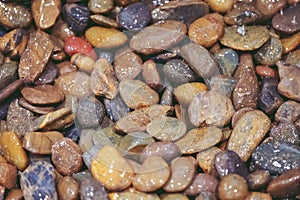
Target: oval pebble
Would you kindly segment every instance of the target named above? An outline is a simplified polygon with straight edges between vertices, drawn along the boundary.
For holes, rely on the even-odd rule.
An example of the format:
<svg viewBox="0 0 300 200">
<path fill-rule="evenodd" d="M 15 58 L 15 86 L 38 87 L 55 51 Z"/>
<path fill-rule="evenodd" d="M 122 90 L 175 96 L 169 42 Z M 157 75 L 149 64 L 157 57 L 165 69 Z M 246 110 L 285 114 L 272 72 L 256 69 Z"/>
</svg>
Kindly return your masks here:
<svg viewBox="0 0 300 200">
<path fill-rule="evenodd" d="M 58 69 L 53 62 L 52 63 L 51 61 L 46 64 L 45 68 L 40 76 L 36 79 L 34 83 L 35 85 L 39 85 L 52 84 L 58 76 L 59 75 L 59 71 Z"/>
<path fill-rule="evenodd" d="M 90 43 L 86 41 L 81 38 L 73 36 L 69 36 L 71 37 L 67 37 L 64 42 L 64 50 L 67 54 L 70 57 L 77 53 L 80 53 L 90 57 L 95 60 L 97 57 L 97 56 L 93 48 Z"/>
<path fill-rule="evenodd" d="M 199 166 L 203 171 L 203 172 L 216 177 L 218 176 L 217 171 L 215 167 L 214 161 L 215 163 L 215 157 L 218 153 L 222 151 L 220 148 L 216 147 L 212 147 L 206 150 L 200 151 L 197 155 L 197 161 Z"/>
<path fill-rule="evenodd" d="M 114 2 L 113 0 L 89 0 L 88 3 L 89 10 L 94 13 L 106 13 L 110 11 L 112 8 L 113 10 Z"/>
<path fill-rule="evenodd" d="M 175 88 L 173 93 L 178 101 L 181 105 L 190 105 L 190 104 L 193 100 L 194 96 L 195 98 L 199 92 L 208 90 L 207 86 L 203 83 L 197 82 L 192 82 L 190 83 L 181 84 Z"/>
<path fill-rule="evenodd" d="M 187 132 L 186 135 L 175 142 L 179 148 L 181 153 L 184 154 L 190 154 L 198 152 L 209 148 L 215 145 L 220 142 L 222 138 L 222 134 L 221 130 L 215 127 L 211 126 L 210 127 L 206 127 L 195 129 L 193 129 Z"/>
<path fill-rule="evenodd" d="M 273 1 L 265 0 L 259 0 L 255 2 L 255 7 L 260 11 L 263 16 L 263 19 L 269 19 L 273 17 L 276 13 L 285 7 L 287 2 L 284 0 Z"/>
<path fill-rule="evenodd" d="M 13 165 L 7 164 L 9 163 L 0 163 L 0 182 L 1 186 L 3 186 L 8 189 L 11 189 L 15 187 L 17 179 L 17 168 Z"/>
<path fill-rule="evenodd" d="M 255 70 L 257 74 L 258 75 L 262 77 L 275 77 L 277 74 L 276 70 L 273 69 L 273 68 L 266 66 L 261 66 L 259 65 L 255 67 Z"/>
<path fill-rule="evenodd" d="M 107 115 L 109 116 L 111 120 L 115 121 L 119 121 L 123 116 L 130 112 L 130 109 L 124 102 L 121 98 L 120 95 L 117 95 L 116 97 L 110 100 L 106 99 L 105 98 L 104 103 Z"/>
<path fill-rule="evenodd" d="M 224 1 L 224 2 L 220 0 L 207 0 L 207 2 L 209 5 L 209 6 L 213 11 L 221 13 L 225 13 L 229 11 L 233 6 L 235 2 L 236 1 L 231 0 L 227 1 Z"/>
<path fill-rule="evenodd" d="M 230 76 L 233 75 L 234 72 L 239 62 L 239 56 L 234 50 L 227 48 L 223 48 L 214 53 L 214 57 L 218 63 L 221 69 L 221 73 L 224 74 L 226 74 Z"/>
<path fill-rule="evenodd" d="M 199 194 L 207 192 L 215 193 L 217 188 L 218 183 L 219 183 L 218 179 L 211 175 L 210 175 L 203 173 L 198 173 L 194 178 L 191 184 L 184 190 L 184 194 L 191 196 L 196 196 Z"/>
<path fill-rule="evenodd" d="M 130 188 L 127 190 L 125 190 L 121 192 L 114 192 L 109 194 L 109 196 L 110 200 L 129 199 L 138 199 L 145 200 L 143 199 L 152 200 L 160 200 L 160 199 L 157 194 L 153 193 L 146 193 L 139 191 L 134 188 Z"/>
<path fill-rule="evenodd" d="M 148 134 L 143 132 L 132 132 L 128 134 L 121 139 L 119 146 L 120 149 L 126 151 L 126 152 L 141 153 L 144 147 L 156 141 Z"/>
<path fill-rule="evenodd" d="M 248 185 L 250 190 L 256 190 L 265 188 L 269 183 L 272 179 L 272 178 L 269 171 L 265 170 L 258 170 L 253 172 L 247 176 Z"/>
<path fill-rule="evenodd" d="M 285 122 L 281 122 L 277 124 L 270 129 L 269 134 L 273 139 L 278 141 L 287 142 L 297 145 L 298 145 L 300 141 L 299 136 L 300 132 L 299 131 L 294 125 L 292 122 L 286 121 Z"/>
<path fill-rule="evenodd" d="M 57 184 L 57 190 L 59 199 L 64 200 L 75 200 L 78 198 L 79 194 L 79 183 L 70 176 L 66 176 L 60 179 L 59 180 Z"/>
<path fill-rule="evenodd" d="M 290 52 L 297 48 L 297 47 L 300 43 L 300 34 L 298 33 L 296 33 L 291 36 L 283 38 L 281 38 L 281 42 L 283 50 L 282 53 L 285 54 Z"/>
<path fill-rule="evenodd" d="M 172 193 L 174 194 L 170 193 L 172 194 L 166 194 L 166 195 L 164 194 L 160 196 L 162 200 L 175 200 L 173 199 L 180 200 L 188 200 L 188 197 L 182 194 L 178 193 Z"/>
<path fill-rule="evenodd" d="M 218 193 L 218 197 L 222 200 L 242 200 L 247 196 L 248 192 L 248 188 L 246 180 L 240 176 L 236 174 L 231 174 L 222 178 L 218 186 L 217 193 Z"/>
<path fill-rule="evenodd" d="M 152 89 L 156 90 L 160 90 L 162 86 L 161 79 L 158 69 L 155 62 L 154 61 L 150 59 L 150 60 L 145 61 L 142 66 L 142 76 L 144 80 Z"/>
</svg>

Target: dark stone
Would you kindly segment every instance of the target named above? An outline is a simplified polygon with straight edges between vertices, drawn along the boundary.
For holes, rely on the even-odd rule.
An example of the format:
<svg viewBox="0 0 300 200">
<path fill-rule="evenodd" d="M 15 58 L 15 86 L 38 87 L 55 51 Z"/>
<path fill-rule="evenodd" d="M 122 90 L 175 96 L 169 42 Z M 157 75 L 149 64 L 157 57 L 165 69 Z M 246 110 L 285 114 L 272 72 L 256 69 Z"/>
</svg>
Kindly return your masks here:
<svg viewBox="0 0 300 200">
<path fill-rule="evenodd" d="M 55 66 L 53 62 L 50 61 L 45 67 L 45 68 L 42 73 L 36 81 L 34 82 L 36 86 L 37 85 L 52 84 L 58 76 L 59 75 L 59 71 L 57 67 Z"/>
<path fill-rule="evenodd" d="M 68 3 L 66 4 L 65 4 L 62 10 L 63 17 L 66 22 L 71 30 L 77 33 L 80 33 L 84 31 L 87 26 L 89 20 L 90 14 L 90 12 L 87 6 L 73 3 Z"/>
<path fill-rule="evenodd" d="M 78 142 L 80 137 L 80 132 L 78 128 L 79 127 L 77 127 L 74 125 L 72 125 L 72 126 L 66 129 L 62 132 L 64 136 L 69 138 L 73 140 L 74 142 Z"/>
<path fill-rule="evenodd" d="M 0 66 L 0 90 L 7 86 L 13 82 L 18 78 L 18 73 L 17 68 L 18 70 L 18 66 L 16 62 L 7 62 L 9 63 L 5 63 Z"/>
<path fill-rule="evenodd" d="M 118 95 L 113 99 L 112 100 L 106 99 L 105 98 L 104 103 L 106 111 L 106 112 L 111 120 L 117 121 L 130 111 L 130 109 L 125 103 L 119 95 Z"/>
</svg>

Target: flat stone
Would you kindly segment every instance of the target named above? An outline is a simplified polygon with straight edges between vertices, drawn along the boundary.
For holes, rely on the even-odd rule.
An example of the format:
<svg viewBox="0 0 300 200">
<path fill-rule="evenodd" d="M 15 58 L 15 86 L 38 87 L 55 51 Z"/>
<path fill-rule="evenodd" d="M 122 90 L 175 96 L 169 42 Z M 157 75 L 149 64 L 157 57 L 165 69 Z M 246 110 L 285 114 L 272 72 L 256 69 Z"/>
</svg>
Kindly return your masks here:
<svg viewBox="0 0 300 200">
<path fill-rule="evenodd" d="M 173 93 L 176 98 L 181 105 L 190 105 L 190 104 L 200 91 L 207 91 L 208 89 L 206 85 L 202 83 L 198 82 L 190 82 L 192 83 L 188 83 L 182 84 L 180 85 L 175 88 Z"/>
<path fill-rule="evenodd" d="M 294 122 L 300 118 L 300 103 L 293 101 L 289 100 L 287 101 L 286 101 L 282 104 L 281 105 L 277 110 L 275 114 L 275 121 L 280 122 L 285 122 L 286 120 L 292 122 Z"/>
<path fill-rule="evenodd" d="M 215 157 L 218 153 L 222 151 L 220 148 L 216 147 L 212 147 L 205 150 L 199 152 L 196 156 L 196 158 L 198 162 L 199 167 L 204 171 L 202 172 L 209 174 L 209 175 L 218 176 L 218 174 L 214 162 L 215 164 Z"/>
</svg>

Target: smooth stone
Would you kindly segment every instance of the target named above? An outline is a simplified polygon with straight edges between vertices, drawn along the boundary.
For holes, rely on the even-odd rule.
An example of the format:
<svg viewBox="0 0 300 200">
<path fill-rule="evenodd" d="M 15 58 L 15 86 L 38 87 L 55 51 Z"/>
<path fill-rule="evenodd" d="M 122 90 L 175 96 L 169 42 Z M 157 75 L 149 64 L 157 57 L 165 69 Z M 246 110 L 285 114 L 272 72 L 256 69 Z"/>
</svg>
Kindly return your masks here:
<svg viewBox="0 0 300 200">
<path fill-rule="evenodd" d="M 231 118 L 235 111 L 230 98 L 219 93 L 212 91 L 202 91 L 198 93 L 196 97 L 194 97 L 188 108 L 188 115 L 191 123 L 197 127 L 203 124 L 211 125 L 216 126 L 223 126 L 229 123 L 231 119 Z M 205 112 L 202 111 L 205 110 Z"/>
<path fill-rule="evenodd" d="M 221 13 L 226 13 L 231 10 L 234 5 L 235 1 L 231 0 L 224 2 L 223 2 L 219 0 L 207 0 L 207 2 L 209 5 L 210 9 L 211 9 L 216 12 Z"/>
<path fill-rule="evenodd" d="M 261 64 L 270 66 L 275 65 L 278 60 L 281 59 L 283 51 L 282 43 L 281 43 L 280 39 L 274 36 L 271 36 L 269 40 L 260 48 L 258 50 L 254 55 L 254 59 Z"/>
<path fill-rule="evenodd" d="M 64 41 L 64 51 L 67 55 L 71 57 L 75 54 L 80 53 L 87 56 L 91 57 L 94 60 L 98 59 L 97 58 L 95 51 L 90 43 L 84 39 L 80 38 L 81 37 L 69 36 L 71 37 L 66 37 Z"/>
<path fill-rule="evenodd" d="M 209 77 L 215 74 L 219 74 L 217 63 L 213 58 L 213 57 L 207 50 L 207 49 L 202 46 L 198 44 L 193 43 L 189 43 L 181 47 L 181 55 L 187 62 L 193 71 L 199 76 L 203 77 L 204 79 Z"/>
<path fill-rule="evenodd" d="M 233 151 L 239 155 L 242 161 L 242 162 L 246 162 L 250 157 L 252 153 L 260 143 L 269 130 L 270 128 L 271 122 L 267 115 L 266 115 L 261 111 L 256 110 L 250 111 L 245 113 L 236 124 L 232 132 L 227 144 L 227 149 Z"/>
<path fill-rule="evenodd" d="M 6 163 L 0 163 L 0 182 L 1 186 L 3 186 L 8 189 L 11 189 L 15 187 L 17 180 L 17 175 L 18 171 L 16 167 L 13 165 Z"/>
<path fill-rule="evenodd" d="M 215 155 L 214 162 L 214 164 L 220 178 L 221 179 L 225 176 L 229 174 L 237 174 L 245 178 L 246 178 L 249 173 L 246 167 L 239 156 L 234 151 L 228 150 L 224 150 Z"/>
<path fill-rule="evenodd" d="M 174 194 L 170 193 L 172 194 L 163 194 L 160 196 L 162 200 L 174 200 L 172 199 L 181 200 L 188 200 L 188 197 L 183 194 L 179 193 L 172 193 Z"/>
<path fill-rule="evenodd" d="M 232 96 L 232 93 L 234 89 L 237 82 L 238 81 L 234 78 L 227 75 L 219 75 L 212 77 L 208 82 L 209 87 L 211 91 L 215 91 L 216 92 L 227 96 L 230 97 Z"/>
<path fill-rule="evenodd" d="M 267 77 L 271 77 L 276 78 L 274 77 L 278 76 L 277 71 L 275 69 L 271 68 L 272 67 L 258 65 L 258 66 L 255 67 L 256 74 L 264 78 Z"/>
<path fill-rule="evenodd" d="M 287 142 L 297 145 L 299 144 L 300 140 L 300 130 L 297 129 L 292 122 L 288 121 L 284 121 L 286 122 L 281 122 L 277 124 L 270 129 L 269 134 L 273 139 L 278 141 Z"/>
<path fill-rule="evenodd" d="M 70 60 L 72 64 L 76 66 L 80 70 L 84 71 L 89 74 L 92 72 L 95 64 L 95 61 L 90 57 L 81 53 L 76 53 L 74 54 L 73 54 Z"/>
<path fill-rule="evenodd" d="M 250 193 L 246 196 L 245 200 L 259 200 L 257 199 L 261 200 L 259 199 L 264 200 L 272 200 L 272 198 L 270 194 L 261 192 L 248 192 Z"/>
<path fill-rule="evenodd" d="M 88 42 L 95 47 L 100 48 L 113 48 L 118 47 L 124 44 L 127 40 L 127 36 L 123 33 L 116 29 L 110 28 L 106 28 L 98 26 L 93 26 L 91 27 L 85 31 L 85 36 Z"/>
<path fill-rule="evenodd" d="M 259 0 L 255 2 L 255 6 L 261 13 L 264 20 L 270 19 L 272 17 L 278 12 L 286 6 L 287 2 L 284 0 L 273 1 L 263 0 Z"/>
<path fill-rule="evenodd" d="M 61 7 L 61 0 L 49 0 L 46 2 L 42 2 L 38 0 L 34 0 L 31 4 L 31 9 L 32 13 L 36 26 L 42 29 L 47 29 L 53 26 L 59 16 Z"/>
<path fill-rule="evenodd" d="M 52 30 L 52 35 L 63 41 L 68 37 L 76 36 L 75 35 L 75 33 L 70 29 L 68 25 L 62 18 L 63 17 L 59 17 L 54 26 Z"/>
<path fill-rule="evenodd" d="M 18 73 L 17 75 L 17 70 L 18 68 L 17 63 L 13 62 L 8 62 L 10 63 L 4 63 L 1 65 L 0 66 L 0 90 L 1 90 L 17 79 Z"/>
<path fill-rule="evenodd" d="M 178 158 L 173 160 L 170 164 L 171 175 L 168 180 L 163 187 L 164 190 L 168 192 L 179 192 L 184 190 L 184 189 L 190 185 L 193 180 L 196 169 L 194 164 L 190 158 L 186 157 L 180 157 Z"/>
<path fill-rule="evenodd" d="M 270 140 L 265 142 L 258 146 L 252 154 L 252 162 L 258 169 L 262 169 L 270 171 L 271 174 L 280 174 L 286 171 L 288 171 L 292 169 L 295 169 L 300 167 L 300 162 L 299 158 L 300 154 L 300 150 L 299 146 L 288 143 L 279 142 L 279 141 Z"/>
<path fill-rule="evenodd" d="M 296 120 L 300 118 L 300 103 L 294 101 L 288 100 L 281 104 L 281 105 L 277 110 L 275 114 L 275 121 L 278 122 L 285 122 L 286 120 L 291 122 L 295 122 Z"/>
<path fill-rule="evenodd" d="M 242 177 L 236 174 L 231 174 L 226 176 L 221 179 L 219 184 L 217 190 L 218 197 L 222 200 L 242 200 L 247 196 L 248 192 L 248 188 L 246 180 Z"/>
<path fill-rule="evenodd" d="M 153 193 L 145 193 L 135 189 L 135 188 L 130 187 L 130 188 L 121 192 L 114 192 L 109 194 L 109 196 L 110 200 L 127 199 L 138 199 L 145 200 L 143 199 L 152 200 L 160 200 L 160 199 L 157 194 Z"/>
<path fill-rule="evenodd" d="M 187 128 L 185 124 L 181 121 L 176 118 L 163 116 L 164 117 L 159 117 L 153 120 L 147 125 L 146 130 L 150 135 L 158 140 L 165 141 L 175 141 L 179 139 L 185 135 L 187 130 Z"/>
<path fill-rule="evenodd" d="M 115 72 L 113 69 L 112 65 L 105 59 L 98 59 L 93 67 L 94 68 L 90 76 L 91 88 L 91 89 L 95 95 L 100 96 L 104 96 L 109 99 L 111 99 L 115 98 L 118 92 L 118 83 Z"/>
<path fill-rule="evenodd" d="M 17 28 L 3 35 L 0 39 L 0 51 L 3 53 L 7 54 L 12 57 L 18 56 L 22 54 L 19 53 L 23 53 L 28 38 L 25 33 L 25 30 L 20 28 Z M 4 56 L 2 53 L 1 60 L 2 60 L 1 64 L 2 64 L 4 60 Z M 25 44 L 22 43 L 25 42 Z"/>
<path fill-rule="evenodd" d="M 78 144 L 82 151 L 84 153 L 90 150 L 94 145 L 93 141 L 93 137 L 95 133 L 95 130 L 93 129 L 82 129 L 80 132 L 80 139 L 78 143 Z"/>
<path fill-rule="evenodd" d="M 104 146 L 102 145 L 96 145 L 92 146 L 92 147 L 87 150 L 89 151 L 84 152 L 82 157 L 83 157 L 84 164 L 86 165 L 89 170 L 91 169 L 92 161 L 97 154 L 101 149 Z"/>
<path fill-rule="evenodd" d="M 237 28 L 239 27 L 230 26 L 225 28 L 225 32 L 223 36 L 220 40 L 221 43 L 226 46 L 235 50 L 248 51 L 254 50 L 260 48 L 269 38 L 269 32 L 266 27 L 260 26 L 246 26 L 239 29 L 243 29 L 241 31 Z"/>
<path fill-rule="evenodd" d="M 79 194 L 79 190 L 80 186 L 78 182 L 73 178 L 70 176 L 66 176 L 60 179 L 59 180 L 57 184 L 57 190 L 59 199 L 64 200 L 75 200 L 78 198 Z"/>
<path fill-rule="evenodd" d="M 114 58 L 114 52 L 109 49 L 107 49 L 95 48 L 95 51 L 97 55 L 98 59 L 99 59 L 103 58 L 108 60 L 111 63 L 113 63 L 115 59 Z"/>
<path fill-rule="evenodd" d="M 259 86 L 257 77 L 256 75 L 252 57 L 252 55 L 247 53 L 246 54 L 242 54 L 240 57 L 240 61 L 239 65 L 234 74 L 234 78 L 238 80 L 233 91 L 232 97 L 232 101 L 235 108 L 236 109 L 238 110 L 244 107 L 250 107 L 254 109 L 257 107 L 258 101 Z"/>
<path fill-rule="evenodd" d="M 110 100 L 108 99 L 104 99 L 104 103 L 107 115 L 108 115 L 110 119 L 116 122 L 128 113 L 130 112 L 130 109 L 125 103 L 120 96 L 121 95 L 117 95 L 116 97 Z"/>
<path fill-rule="evenodd" d="M 214 57 L 218 63 L 221 69 L 222 74 L 226 74 L 230 76 L 233 75 L 234 72 L 239 62 L 239 56 L 234 50 L 227 48 L 223 48 L 214 53 Z"/>
<path fill-rule="evenodd" d="M 217 188 L 218 183 L 219 183 L 218 179 L 211 175 L 210 175 L 203 173 L 198 173 L 194 178 L 191 184 L 184 190 L 184 194 L 188 195 L 189 196 L 196 196 L 199 194 L 207 192 L 215 193 Z"/>
<path fill-rule="evenodd" d="M 28 151 L 35 154 L 51 154 L 51 149 L 54 143 L 63 138 L 64 137 L 62 134 L 62 133 L 55 131 L 50 131 L 48 132 L 30 132 L 26 133 L 22 141 L 22 146 Z"/>
<path fill-rule="evenodd" d="M 187 132 L 185 136 L 176 141 L 175 143 L 179 148 L 181 153 L 184 154 L 189 154 L 196 153 L 209 148 L 215 145 L 221 141 L 222 137 L 222 131 L 215 127 L 211 126 L 209 127 L 205 127 L 201 128 L 193 129 Z"/>
<path fill-rule="evenodd" d="M 91 12 L 96 13 L 106 13 L 113 9 L 114 3 L 114 1 L 112 0 L 89 0 L 88 3 L 88 7 Z"/>
<path fill-rule="evenodd" d="M 300 185 L 300 168 L 296 169 L 292 169 L 283 173 L 279 176 L 275 178 L 270 182 L 268 186 L 267 191 L 272 197 L 277 198 L 287 198 L 292 197 L 292 198 L 296 196 L 300 193 L 299 191 Z"/>
<path fill-rule="evenodd" d="M 80 148 L 74 141 L 69 138 L 62 138 L 54 143 L 52 146 L 51 151 L 51 157 L 52 161 L 58 172 L 64 175 L 71 175 L 78 172 L 81 169 L 82 165 L 82 152 Z"/>
<path fill-rule="evenodd" d="M 174 100 L 173 87 L 171 86 L 167 86 L 164 91 L 161 97 L 159 104 L 162 105 L 166 105 L 173 106 L 174 104 Z"/>
<path fill-rule="evenodd" d="M 62 62 L 57 64 L 56 66 L 58 70 L 59 74 L 59 75 L 63 75 L 70 72 L 76 72 L 78 70 L 76 66 L 74 65 L 69 61 L 64 61 Z M 58 78 L 57 76 L 56 78 Z"/>
<path fill-rule="evenodd" d="M 151 14 L 149 7 L 145 3 L 141 2 L 135 2 L 126 6 L 118 13 L 117 20 L 120 26 L 128 30 L 135 29 L 140 29 L 146 26 L 151 20 L 152 19 Z"/>
<path fill-rule="evenodd" d="M 34 84 L 37 85 L 53 84 L 55 80 L 58 76 L 59 75 L 59 71 L 58 69 L 53 62 L 48 62 L 45 67 L 45 68 L 39 77 L 35 80 Z"/>
<path fill-rule="evenodd" d="M 84 200 L 93 199 L 109 200 L 108 193 L 105 188 L 100 182 L 96 180 L 89 174 L 89 176 L 83 176 L 83 180 L 80 181 L 80 189 L 79 191 L 80 195 L 80 199 Z"/>
<path fill-rule="evenodd" d="M 140 32 L 133 36 L 129 44 L 130 48 L 139 53 L 143 54 L 148 55 L 161 52 L 170 48 L 180 42 L 184 38 L 187 31 L 187 28 L 185 24 L 181 22 L 173 20 L 166 20 L 166 21 L 154 24 L 144 28 Z"/>
<path fill-rule="evenodd" d="M 218 176 L 216 168 L 214 162 L 215 164 L 215 157 L 218 153 L 222 151 L 220 148 L 216 147 L 212 147 L 205 150 L 199 152 L 196 156 L 197 161 L 199 166 L 203 171 L 205 173 L 216 177 Z"/>
<path fill-rule="evenodd" d="M 104 146 L 97 154 L 95 158 L 93 159 L 91 167 L 91 172 L 94 178 L 102 184 L 106 188 L 111 191 L 122 190 L 127 188 L 131 185 L 134 175 L 134 171 L 128 163 L 121 155 L 115 147 L 111 146 Z"/>
<path fill-rule="evenodd" d="M 299 101 L 300 101 L 300 79 L 298 78 L 300 75 L 300 68 L 294 65 L 290 65 L 285 63 L 281 61 L 279 61 L 275 64 L 277 65 L 280 78 L 280 81 L 278 85 L 278 90 L 280 94 L 292 100 Z"/>
<path fill-rule="evenodd" d="M 119 91 L 122 98 L 125 103 L 129 108 L 134 109 L 150 106 L 158 103 L 159 101 L 159 97 L 156 91 L 152 90 L 147 84 L 142 82 L 138 80 L 133 80 L 125 79 L 120 82 L 119 87 Z"/>
<path fill-rule="evenodd" d="M 242 108 L 235 112 L 233 116 L 232 117 L 231 124 L 233 128 L 235 127 L 237 123 L 244 114 L 249 111 L 253 111 L 254 109 L 249 107 L 246 107 Z"/>
<path fill-rule="evenodd" d="M 137 174 L 135 176 L 132 183 L 133 187 L 143 192 L 152 192 L 162 187 L 168 180 L 171 174 L 171 171 L 167 163 L 160 157 L 153 156 L 146 159 L 143 164 L 141 168 Z"/>
<path fill-rule="evenodd" d="M 253 172 L 247 176 L 248 185 L 250 190 L 256 190 L 265 188 L 269 183 L 272 179 L 272 176 L 271 176 L 269 171 L 265 170 L 258 170 Z"/>
<path fill-rule="evenodd" d="M 122 138 L 119 144 L 119 148 L 124 151 L 129 153 L 141 153 L 146 146 L 150 144 L 155 142 L 154 138 L 152 138 L 149 134 L 142 132 L 132 132 L 123 137 Z"/>
<path fill-rule="evenodd" d="M 162 86 L 162 83 L 160 75 L 158 69 L 154 60 L 148 60 L 144 62 L 142 66 L 142 75 L 143 79 L 152 89 L 156 90 L 160 90 Z"/>
<path fill-rule="evenodd" d="M 199 194 L 195 199 L 196 200 L 217 200 L 216 194 L 215 193 L 207 192 L 203 192 Z"/>
<path fill-rule="evenodd" d="M 119 56 L 116 56 L 114 62 L 114 68 L 113 68 L 119 81 L 126 79 L 135 79 L 141 72 L 143 68 L 143 62 L 140 56 L 131 51 L 123 53 Z"/>
<path fill-rule="evenodd" d="M 290 52 L 296 49 L 297 47 L 300 43 L 300 34 L 298 33 L 296 33 L 292 35 L 284 38 L 281 38 L 281 42 L 283 50 L 283 52 L 281 53 L 285 54 Z"/>
<path fill-rule="evenodd" d="M 68 128 L 62 131 L 62 134 L 66 137 L 71 139 L 75 142 L 77 143 L 78 142 L 80 137 L 80 133 L 79 128 L 74 125 L 73 125 Z"/>
<path fill-rule="evenodd" d="M 119 25 L 115 19 L 108 17 L 104 15 L 98 14 L 93 14 L 95 15 L 91 15 L 90 18 L 91 20 L 99 25 L 109 28 L 118 28 L 119 26 Z"/>
</svg>

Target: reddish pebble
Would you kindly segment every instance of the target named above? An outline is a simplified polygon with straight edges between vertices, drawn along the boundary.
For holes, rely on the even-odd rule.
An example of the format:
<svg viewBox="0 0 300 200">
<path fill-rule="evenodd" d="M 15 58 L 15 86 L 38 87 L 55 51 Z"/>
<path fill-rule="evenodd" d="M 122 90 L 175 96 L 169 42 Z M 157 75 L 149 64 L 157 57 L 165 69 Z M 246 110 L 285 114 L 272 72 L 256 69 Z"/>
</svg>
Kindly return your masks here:
<svg viewBox="0 0 300 200">
<path fill-rule="evenodd" d="M 90 57 L 95 60 L 97 59 L 97 56 L 91 44 L 81 38 L 72 36 L 66 38 L 64 46 L 64 50 L 67 54 L 67 55 L 71 57 L 73 55 L 77 53 L 81 53 Z"/>
<path fill-rule="evenodd" d="M 262 77 L 275 77 L 276 75 L 277 74 L 275 70 L 267 66 L 256 66 L 256 70 L 255 68 L 257 74 Z"/>
</svg>

